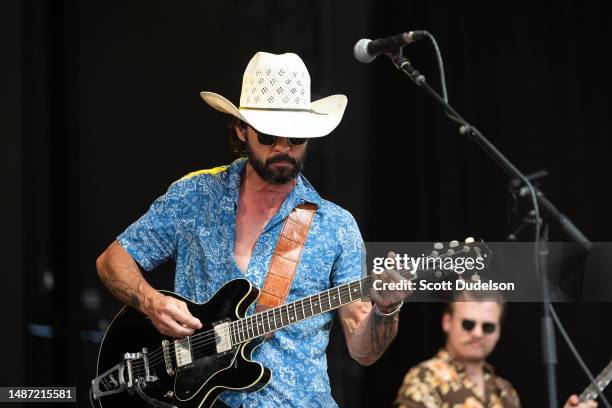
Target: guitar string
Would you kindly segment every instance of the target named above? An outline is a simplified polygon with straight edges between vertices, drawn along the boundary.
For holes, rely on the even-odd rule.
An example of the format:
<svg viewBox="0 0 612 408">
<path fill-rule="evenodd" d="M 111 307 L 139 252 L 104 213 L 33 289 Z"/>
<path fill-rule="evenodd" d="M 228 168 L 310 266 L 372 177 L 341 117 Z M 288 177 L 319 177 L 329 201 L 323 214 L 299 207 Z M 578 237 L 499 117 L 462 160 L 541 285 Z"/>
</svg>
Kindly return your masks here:
<svg viewBox="0 0 612 408">
<path fill-rule="evenodd" d="M 299 300 L 290 304 L 279 307 L 279 313 L 281 320 L 281 328 L 291 324 L 337 308 L 341 306 L 352 302 L 351 285 L 358 283 L 365 284 L 369 287 L 372 276 L 369 276 L 361 280 L 351 282 L 326 291 L 328 302 L 330 309 L 323 310 L 323 305 L 318 306 L 319 302 L 315 302 L 315 307 L 319 308 L 320 312 L 309 316 L 305 313 L 307 306 L 303 305 L 306 299 Z M 278 329 L 276 322 L 276 315 L 273 313 L 273 318 L 275 330 L 265 330 L 266 323 L 270 329 L 270 317 L 266 311 L 243 319 L 231 322 L 227 329 L 231 340 L 238 339 L 239 344 Z M 208 339 L 204 338 L 190 343 L 193 352 L 202 350 L 202 348 L 216 343 L 216 339 Z M 163 361 L 163 355 L 149 358 L 149 366 L 156 366 Z M 333 291 L 338 291 L 340 303 L 336 306 L 332 306 L 332 301 L 335 297 L 331 298 L 329 297 Z M 137 369 L 144 368 L 144 362 L 135 361 L 134 368 Z M 321 295 L 315 295 L 310 297 L 310 307 L 312 313 L 312 298 Z M 297 318 L 297 312 L 302 313 L 303 319 Z M 348 296 L 347 302 L 344 304 L 343 296 Z M 283 317 L 289 322 L 285 325 L 283 322 Z M 260 328 L 264 328 L 264 333 L 260 333 Z M 174 345 L 171 342 L 170 349 L 174 349 Z M 261 323 L 256 317 L 260 315 Z M 242 322 L 244 326 L 238 324 L 238 322 Z M 242 336 L 245 340 L 240 340 Z M 293 312 L 294 316 L 289 315 Z M 171 352 L 176 350 L 168 350 Z M 151 352 L 151 356 L 155 354 Z"/>
<path fill-rule="evenodd" d="M 236 343 L 238 344 L 260 337 L 269 332 L 274 331 L 287 326 L 291 324 L 335 309 L 343 305 L 361 299 L 361 297 L 351 300 L 351 295 L 350 284 L 356 285 L 361 280 L 357 280 L 326 291 L 327 292 L 336 291 L 340 290 L 340 302 L 337 307 L 332 306 L 332 299 L 328 297 L 331 293 L 327 294 L 331 308 L 323 311 L 323 305 L 317 308 L 321 311 L 306 317 L 305 311 L 312 308 L 303 304 L 306 298 L 274 309 L 279 309 L 279 313 L 274 315 L 280 316 L 281 322 L 287 321 L 288 323 L 283 325 L 279 328 L 274 317 L 275 329 L 259 334 L 258 326 L 266 327 L 264 323 L 258 323 L 265 318 L 269 328 L 271 327 L 270 318 L 263 315 L 266 311 L 235 321 L 228 327 L 229 335 L 238 340 L 241 336 L 245 339 Z M 149 366 L 155 366 L 164 361 L 163 348 L 148 354 L 149 358 Z M 200 351 L 203 347 L 216 343 L 216 339 L 210 338 L 208 339 L 199 339 L 199 341 L 191 342 L 192 351 Z M 142 368 L 144 374 L 144 361 L 137 360 L 132 363 L 133 369 L 137 369 Z M 302 312 L 303 319 L 294 320 L 295 315 Z M 246 327 L 237 329 L 239 322 L 243 322 Z M 298 303 L 302 304 L 294 308 L 288 308 L 290 306 Z M 170 343 L 169 348 L 174 349 L 174 344 Z M 346 303 L 342 302 L 343 297 L 347 299 Z M 363 279 L 362 282 L 368 280 L 369 277 Z M 317 297 L 320 295 L 314 295 L 309 298 Z M 255 317 L 260 315 L 260 320 Z M 161 350 L 162 355 L 158 355 Z M 294 315 L 292 318 L 289 313 Z M 169 350 L 171 353 L 175 350 Z"/>
<path fill-rule="evenodd" d="M 135 361 L 132 363 L 133 375 L 138 376 L 144 376 L 145 373 L 144 361 Z M 203 348 L 205 347 L 210 350 L 215 351 L 215 348 L 211 347 L 217 341 L 210 341 L 202 343 L 202 341 L 196 345 L 192 344 L 192 352 L 201 351 L 205 351 Z M 337 307 L 325 310 L 320 308 L 321 312 L 308 317 L 311 317 L 324 313 L 325 313 L 343 305 L 357 300 L 350 300 L 350 292 L 346 292 L 343 294 L 347 296 L 347 303 L 340 303 Z M 163 362 L 165 366 L 163 355 L 159 357 L 149 360 L 149 367 L 156 367 Z M 256 336 L 252 337 L 249 332 L 249 340 L 254 338 L 263 336 L 266 333 L 258 334 L 257 327 L 252 325 L 250 331 Z M 291 322 L 281 328 L 301 320 L 294 321 L 296 320 L 285 319 Z M 287 313 L 282 316 L 289 317 L 289 312 L 288 310 Z M 305 308 L 303 309 L 296 310 L 296 312 L 301 311 L 303 312 Z M 248 340 L 245 340 L 238 343 L 239 344 Z M 198 358 L 194 355 L 195 359 Z"/>
<path fill-rule="evenodd" d="M 320 301 L 322 293 L 271 309 L 237 320 L 230 322 L 227 329 L 231 340 L 238 339 L 237 345 L 279 329 L 276 323 L 276 314 L 274 310 L 278 309 L 281 320 L 281 328 L 306 319 L 329 311 L 352 302 L 351 297 L 351 285 L 360 284 L 360 292 L 363 284 L 370 285 L 373 274 L 364 278 L 347 283 L 325 291 L 330 309 L 323 311 L 323 305 Z M 216 340 L 214 329 L 210 329 L 205 332 L 189 337 L 197 340 L 190 343 L 192 351 L 201 350 L 204 346 L 215 344 Z M 159 348 L 149 354 L 149 366 L 155 366 L 164 360 L 163 348 Z M 310 308 L 312 313 L 312 301 L 313 297 L 318 297 L 320 302 L 315 302 L 315 306 L 320 303 L 319 308 L 320 312 L 306 317 L 304 301 L 309 298 Z M 340 302 L 337 307 L 332 306 L 332 300 L 329 296 L 337 290 Z M 272 311 L 272 320 L 275 326 L 275 330 L 265 330 L 266 323 L 271 329 L 269 311 Z M 468 252 L 464 249 L 451 253 L 444 254 L 444 258 Z M 144 362 L 136 360 L 133 365 L 134 368 L 144 368 Z M 342 303 L 343 294 L 349 297 L 348 303 Z M 296 318 L 298 311 L 302 313 L 303 319 Z M 264 329 L 264 333 L 259 334 L 258 326 Z M 283 317 L 290 322 L 283 326 Z M 412 280 L 419 277 L 411 272 Z M 169 344 L 170 350 L 174 348 L 174 342 Z M 294 317 L 290 317 L 290 313 L 294 313 Z M 435 256 L 441 259 L 443 256 Z M 241 334 L 244 340 L 240 340 Z M 168 352 L 176 352 L 175 349 Z M 261 322 L 257 319 L 259 315 Z M 426 269 L 417 269 L 421 271 Z"/>
<path fill-rule="evenodd" d="M 273 310 L 278 309 L 281 320 L 281 328 L 302 320 L 306 318 L 305 311 L 307 307 L 303 304 L 306 298 L 285 305 L 238 320 L 232 321 L 228 327 L 229 336 L 239 340 L 243 337 L 237 344 L 259 337 L 269 332 L 278 330 L 278 326 L 276 323 L 276 314 Z M 326 291 L 327 303 L 331 306 L 332 300 L 329 296 L 335 291 L 339 292 L 339 301 L 341 302 L 338 306 L 323 310 L 323 306 L 322 302 L 315 302 L 315 307 L 319 308 L 320 312 L 307 317 L 309 318 L 327 312 L 343 305 L 342 300 L 342 296 L 348 296 L 347 304 L 352 302 L 351 297 L 351 285 L 360 284 L 362 291 L 364 283 L 369 288 L 373 276 L 371 275 L 365 278 L 344 284 Z M 195 338 L 207 334 L 209 335 L 190 343 L 193 352 L 202 350 L 203 347 L 216 343 L 214 330 L 209 330 L 192 337 Z M 159 355 L 160 349 L 150 354 L 149 366 L 158 366 L 164 359 L 163 353 Z M 273 311 L 273 321 L 276 328 L 273 330 L 265 330 L 263 334 L 259 334 L 258 326 L 265 328 L 265 322 L 270 329 L 270 318 L 267 313 L 271 310 Z M 133 367 L 137 368 L 144 368 L 144 362 L 139 361 L 135 361 Z M 312 308 L 312 298 L 316 297 L 321 298 L 321 294 L 308 297 L 311 310 Z M 298 312 L 302 313 L 303 318 L 294 320 Z M 173 343 L 170 343 L 170 349 L 175 349 Z M 283 316 L 288 323 L 283 325 Z M 411 276 L 414 280 L 419 276 Z M 295 315 L 293 317 L 289 316 L 291 312 Z M 169 350 L 169 352 L 175 352 L 175 350 Z M 256 317 L 259 316 L 262 322 Z"/>
<path fill-rule="evenodd" d="M 231 322 L 230 329 L 234 329 L 234 337 L 236 337 L 236 328 L 239 336 L 245 331 L 248 338 L 260 337 L 258 326 L 265 328 L 266 324 L 271 328 L 270 321 L 274 322 L 275 330 L 266 330 L 266 332 L 277 330 L 278 326 L 276 323 L 276 309 L 281 320 L 281 326 L 284 327 L 283 321 L 283 317 L 291 323 L 297 321 L 293 318 L 297 318 L 297 312 L 301 312 L 304 318 L 296 320 L 299 321 L 306 318 L 304 311 L 308 307 L 304 305 L 304 301 L 308 300 L 311 309 L 313 309 L 312 303 L 312 299 L 318 297 L 319 301 L 315 303 L 315 307 L 319 308 L 323 314 L 322 308 L 317 305 L 321 302 L 321 294 L 313 295 L 309 297 L 262 312 L 247 317 L 236 321 Z M 327 298 L 327 302 L 331 307 L 332 299 L 335 301 L 335 295 L 331 298 L 329 297 L 337 291 L 339 297 L 348 295 L 350 301 L 352 286 L 360 285 L 360 292 L 365 284 L 369 290 L 373 274 L 366 277 L 327 290 L 325 294 Z M 400 274 L 410 273 L 410 281 L 420 277 L 409 270 Z M 203 339 L 197 339 L 197 336 L 191 336 L 197 340 L 190 344 L 201 344 Z M 445 254 L 445 257 L 457 255 L 466 251 L 458 251 L 451 254 Z M 243 327 L 237 322 L 243 322 L 245 327 Z M 250 332 L 258 333 L 251 337 Z M 272 318 L 271 320 L 269 314 L 272 311 Z M 423 271 L 427 269 L 418 269 L 418 271 Z M 295 317 L 290 317 L 292 312 Z M 210 333 L 213 338 L 215 333 Z M 342 306 L 340 303 L 337 307 Z M 332 310 L 328 308 L 326 311 Z M 437 258 L 442 258 L 438 255 Z"/>
<path fill-rule="evenodd" d="M 235 339 L 241 337 L 245 338 L 244 342 L 248 336 L 250 339 L 252 334 L 260 333 L 256 326 L 264 326 L 272 327 L 271 321 L 274 322 L 275 330 L 278 328 L 277 320 L 288 321 L 287 325 L 294 321 L 290 315 L 300 311 L 306 319 L 305 312 L 308 307 L 303 304 L 308 300 L 312 303 L 312 299 L 317 297 L 320 299 L 322 295 L 316 295 L 271 309 L 237 320 L 231 322 L 228 328 Z M 210 343 L 215 337 L 214 329 L 210 329 L 202 333 L 189 337 L 196 340 L 189 341 L 191 346 L 201 345 L 203 341 L 209 340 Z M 345 295 L 350 296 L 350 284 L 355 285 L 360 282 L 357 280 L 328 290 L 326 295 L 329 299 L 328 303 L 332 304 L 332 298 L 329 297 L 332 292 L 340 290 L 341 294 L 340 296 Z M 147 354 L 150 361 L 163 357 L 163 348 L 159 348 Z M 301 304 L 293 309 L 292 305 L 297 305 Z M 252 338 L 258 337 L 261 335 L 255 335 Z M 321 313 L 325 312 L 320 307 Z M 315 308 L 319 301 L 315 302 Z M 282 324 L 279 326 L 283 327 L 286 325 Z M 272 312 L 272 318 L 269 316 Z M 292 312 L 295 308 L 296 312 Z M 311 304 L 310 308 L 313 308 Z"/>
<path fill-rule="evenodd" d="M 284 321 L 290 322 L 280 327 L 274 323 L 276 329 L 259 334 L 258 325 L 265 327 L 255 316 L 259 316 L 262 320 L 266 318 L 261 312 L 256 315 L 252 315 L 247 318 L 231 322 L 235 324 L 232 326 L 228 326 L 229 335 L 239 340 L 242 332 L 243 340 L 235 344 L 240 344 L 249 340 L 260 337 L 269 332 L 274 331 L 307 318 L 305 311 L 310 308 L 302 303 L 307 299 L 303 299 L 277 308 L 281 311 L 277 315 L 281 317 L 281 323 Z M 308 318 L 333 310 L 341 306 L 363 298 L 360 296 L 352 301 L 350 285 L 360 283 L 368 283 L 370 276 L 361 280 L 357 280 L 326 291 L 329 300 L 330 309 L 323 309 L 323 304 L 318 308 L 321 312 L 312 314 Z M 216 343 L 216 339 L 211 339 L 208 341 L 201 341 L 191 342 L 192 352 L 201 351 L 205 347 Z M 132 368 L 137 372 L 144 375 L 144 361 L 137 360 L 132 363 Z M 165 361 L 163 354 L 149 359 L 149 367 L 156 366 Z M 340 303 L 336 306 L 332 306 L 332 298 L 329 297 L 332 291 L 339 291 Z M 236 322 L 243 322 L 246 328 L 236 329 Z M 295 315 L 302 312 L 303 319 L 294 320 Z M 289 305 L 297 305 L 294 310 L 290 310 Z M 268 327 L 271 328 L 269 316 L 267 319 Z M 174 349 L 173 343 L 170 343 L 170 348 Z M 160 354 L 155 352 L 148 355 Z M 309 298 L 316 297 L 320 295 L 314 295 Z M 346 304 L 342 301 L 346 298 Z M 294 315 L 292 318 L 289 313 Z M 246 320 L 252 320 L 247 323 Z M 168 351 L 173 352 L 173 350 Z"/>
</svg>

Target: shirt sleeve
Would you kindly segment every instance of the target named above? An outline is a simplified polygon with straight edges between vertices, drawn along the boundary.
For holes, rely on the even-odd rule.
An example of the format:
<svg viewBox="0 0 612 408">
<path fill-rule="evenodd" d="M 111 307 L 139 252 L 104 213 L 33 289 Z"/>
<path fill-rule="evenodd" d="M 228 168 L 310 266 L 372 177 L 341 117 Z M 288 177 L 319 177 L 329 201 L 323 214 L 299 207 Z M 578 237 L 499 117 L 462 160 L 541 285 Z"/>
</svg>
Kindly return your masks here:
<svg viewBox="0 0 612 408">
<path fill-rule="evenodd" d="M 122 247 L 127 250 L 140 266 L 148 272 L 175 255 L 177 244 L 177 224 L 180 214 L 181 193 L 179 183 L 173 183 L 165 194 L 156 199 L 146 213 L 118 236 L 117 240 Z"/>
<path fill-rule="evenodd" d="M 365 246 L 360 232 L 356 222 L 350 213 L 343 211 L 343 214 L 337 220 L 336 232 L 338 241 L 340 246 L 340 253 L 334 262 L 331 272 L 331 283 L 333 287 L 361 278 L 366 276 L 366 255 Z"/>
</svg>

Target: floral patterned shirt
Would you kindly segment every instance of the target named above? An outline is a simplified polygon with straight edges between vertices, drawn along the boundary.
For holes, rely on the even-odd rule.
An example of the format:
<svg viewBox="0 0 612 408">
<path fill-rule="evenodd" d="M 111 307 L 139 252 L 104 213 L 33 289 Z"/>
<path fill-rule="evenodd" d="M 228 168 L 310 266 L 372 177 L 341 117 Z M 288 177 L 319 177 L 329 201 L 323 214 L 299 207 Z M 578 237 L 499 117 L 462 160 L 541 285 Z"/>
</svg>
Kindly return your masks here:
<svg viewBox="0 0 612 408">
<path fill-rule="evenodd" d="M 315 203 L 317 207 L 288 298 L 289 302 L 359 278 L 365 265 L 365 250 L 359 230 L 353 217 L 345 210 L 321 198 L 303 176 L 298 176 L 296 186 L 286 198 L 279 210 L 267 224 L 256 241 L 246 274 L 239 269 L 234 259 L 235 227 L 240 183 L 246 160 L 238 159 L 230 165 L 193 173 L 172 184 L 166 193 L 155 201 L 146 214 L 129 227 L 117 239 L 143 269 L 149 271 L 168 259 L 174 259 L 176 263 L 174 290 L 183 296 L 199 303 L 207 301 L 224 283 L 237 278 L 246 278 L 258 287 L 262 286 L 284 220 L 293 209 L 304 202 Z M 321 407 L 337 407 L 331 395 L 327 372 L 326 349 L 333 316 L 329 313 L 325 313 L 277 331 L 274 337 L 255 349 L 253 359 L 272 369 L 272 379 L 266 387 L 254 393 L 224 392 L 219 399 L 231 407 L 293 407 L 298 406 Z"/>
<path fill-rule="evenodd" d="M 453 359 L 452 355 L 442 348 L 432 359 L 426 361 L 411 369 L 405 377 L 395 401 L 395 406 L 401 408 L 520 408 L 520 401 L 516 391 L 509 382 L 495 374 L 492 366 L 486 363 L 484 369 L 485 395 L 482 396 L 464 370 L 461 364 Z"/>
</svg>

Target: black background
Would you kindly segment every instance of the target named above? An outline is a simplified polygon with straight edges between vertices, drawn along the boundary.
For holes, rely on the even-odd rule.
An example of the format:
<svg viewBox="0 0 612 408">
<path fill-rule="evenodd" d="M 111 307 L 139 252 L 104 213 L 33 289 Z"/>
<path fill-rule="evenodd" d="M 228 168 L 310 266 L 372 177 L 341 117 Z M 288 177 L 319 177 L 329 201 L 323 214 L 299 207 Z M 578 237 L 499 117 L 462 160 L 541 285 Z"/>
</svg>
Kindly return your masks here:
<svg viewBox="0 0 612 408">
<path fill-rule="evenodd" d="M 190 171 L 227 164 L 232 158 L 224 137 L 228 118 L 206 106 L 197 94 L 202 90 L 216 91 L 238 103 L 243 69 L 255 51 L 296 52 L 303 58 L 311 73 L 313 99 L 338 92 L 350 98 L 343 122 L 331 136 L 313 143 L 305 172 L 322 196 L 352 211 L 366 241 L 444 241 L 473 235 L 500 242 L 507 236 L 507 177 L 472 143 L 461 135 L 429 98 L 382 57 L 367 66 L 355 61 L 352 46 L 361 37 L 375 38 L 413 29 L 426 29 L 436 36 L 444 57 L 450 102 L 525 173 L 545 169 L 550 173 L 540 184 L 550 198 L 594 241 L 610 241 L 609 180 L 611 62 L 608 53 L 611 30 L 603 2 L 400 2 L 303 0 L 202 2 L 138 1 L 133 2 L 10 0 L 0 6 L 2 34 L 1 103 L 2 212 L 6 229 L 2 235 L 5 330 L 1 343 L 5 356 L 0 385 L 78 385 L 81 407 L 95 369 L 98 334 L 120 305 L 102 286 L 95 273 L 95 259 L 121 230 L 138 217 L 174 181 Z M 432 355 L 442 343 L 439 305 L 414 304 L 403 308 L 398 337 L 382 359 L 370 368 L 361 368 L 350 360 L 336 324 L 328 357 L 334 395 L 342 407 L 389 406 L 408 367 Z M 516 386 L 526 407 L 545 405 L 545 377 L 541 362 L 539 324 L 541 304 L 511 304 L 502 339 L 491 359 L 498 371 Z M 559 304 L 559 313 L 592 371 L 599 371 L 610 360 L 612 339 L 609 303 Z M 588 381 L 559 338 L 559 398 L 582 391 Z M 431 44 L 422 41 L 406 50 L 414 65 L 439 89 L 438 73 Z M 159 287 L 171 288 L 172 268 L 167 266 L 147 276 Z M 54 329 L 53 338 L 33 336 L 30 323 L 46 325 Z M 566 239 L 553 228 L 552 240 Z"/>
</svg>

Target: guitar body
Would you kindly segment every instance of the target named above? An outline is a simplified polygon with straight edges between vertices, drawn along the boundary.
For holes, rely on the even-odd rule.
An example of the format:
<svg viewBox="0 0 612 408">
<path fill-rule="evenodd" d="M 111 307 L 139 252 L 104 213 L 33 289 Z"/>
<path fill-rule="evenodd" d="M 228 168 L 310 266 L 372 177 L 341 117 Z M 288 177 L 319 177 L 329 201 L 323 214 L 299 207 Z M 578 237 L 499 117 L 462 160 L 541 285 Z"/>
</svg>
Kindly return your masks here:
<svg viewBox="0 0 612 408">
<path fill-rule="evenodd" d="M 147 381 L 141 389 L 149 398 L 164 403 L 155 406 L 166 406 L 207 408 L 212 406 L 219 394 L 228 389 L 252 392 L 263 388 L 271 378 L 271 370 L 251 360 L 252 351 L 261 343 L 247 342 L 219 354 L 204 333 L 197 337 L 200 332 L 210 332 L 214 323 L 225 320 L 232 321 L 243 318 L 249 306 L 257 299 L 259 291 L 245 279 L 237 279 L 227 283 L 205 304 L 196 304 L 171 292 L 163 293 L 185 301 L 191 313 L 202 322 L 203 327 L 190 336 L 193 347 L 192 363 L 180 368 L 175 367 L 174 372 L 168 373 L 161 350 L 162 341 L 167 340 L 172 346 L 175 339 L 161 335 L 145 315 L 130 307 L 125 307 L 116 315 L 108 329 L 102 342 L 98 358 L 97 375 L 101 375 L 121 361 L 125 353 L 138 353 L 146 346 L 150 354 L 149 369 L 151 375 L 157 377 L 154 381 Z M 100 407 L 150 407 L 152 404 L 133 391 L 99 396 L 97 400 Z M 108 375 L 99 387 L 101 391 L 111 390 L 118 380 Z M 136 363 L 135 374 L 143 375 L 143 364 Z M 127 373 L 123 375 L 127 383 Z"/>
</svg>

